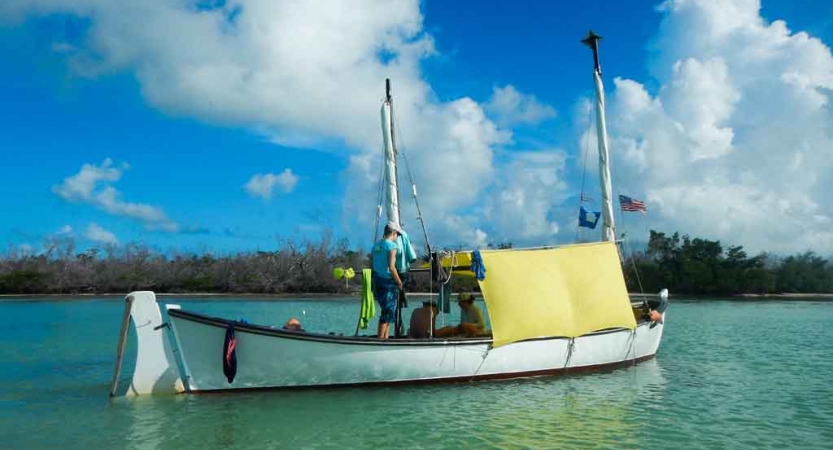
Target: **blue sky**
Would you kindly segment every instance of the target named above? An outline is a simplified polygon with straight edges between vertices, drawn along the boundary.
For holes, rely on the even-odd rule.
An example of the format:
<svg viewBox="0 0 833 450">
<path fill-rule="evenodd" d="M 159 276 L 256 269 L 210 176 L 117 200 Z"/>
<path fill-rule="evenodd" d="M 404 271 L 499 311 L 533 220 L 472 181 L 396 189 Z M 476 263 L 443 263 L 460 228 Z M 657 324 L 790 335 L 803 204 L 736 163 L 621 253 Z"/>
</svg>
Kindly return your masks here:
<svg viewBox="0 0 833 450">
<path fill-rule="evenodd" d="M 833 250 L 833 237 L 820 230 L 827 222 L 824 165 L 814 164 L 817 180 L 796 192 L 776 190 L 772 185 L 791 184 L 788 177 L 773 182 L 765 169 L 725 183 L 719 175 L 737 164 L 722 155 L 690 156 L 699 173 L 677 186 L 665 179 L 649 180 L 643 159 L 663 150 L 669 131 L 644 129 L 667 119 L 683 126 L 680 142 L 703 140 L 712 149 L 729 128 L 732 154 L 764 151 L 744 137 L 757 132 L 741 119 L 769 84 L 739 80 L 730 92 L 711 90 L 698 98 L 717 99 L 706 114 L 680 107 L 698 100 L 673 97 L 685 67 L 669 77 L 675 61 L 700 61 L 692 67 L 720 78 L 724 65 L 733 76 L 733 38 L 699 43 L 703 17 L 739 16 L 750 22 L 726 24 L 735 34 L 754 26 L 766 37 L 774 20 L 786 20 L 791 48 L 778 49 L 792 56 L 807 51 L 806 58 L 767 57 L 759 75 L 742 80 L 810 73 L 812 93 L 829 97 L 833 78 L 823 51 L 833 40 L 833 3 L 764 1 L 759 14 L 755 0 L 728 1 L 745 14 L 719 11 L 703 2 L 679 0 L 659 11 L 656 2 L 632 1 L 587 3 L 520 1 L 399 2 L 387 23 L 377 24 L 378 12 L 322 15 L 320 20 L 357 42 L 331 51 L 375 51 L 377 61 L 350 60 L 344 73 L 314 74 L 324 82 L 321 91 L 344 88 L 322 99 L 315 88 L 280 88 L 279 82 L 302 87 L 307 64 L 328 41 L 287 35 L 276 25 L 272 40 L 241 39 L 213 56 L 209 44 L 198 52 L 186 43 L 172 50 L 144 34 L 142 13 L 159 23 L 158 35 L 177 40 L 226 44 L 227 30 L 198 38 L 206 28 L 195 2 L 162 2 L 116 20 L 110 7 L 91 1 L 47 1 L 37 8 L 15 0 L 0 8 L 1 97 L 0 108 L 0 211 L 0 242 L 38 249 L 45 238 L 62 232 L 74 236 L 81 247 L 140 241 L 161 250 L 232 252 L 274 248 L 281 239 L 318 239 L 326 229 L 358 246 L 369 246 L 375 202 L 373 178 L 377 172 L 362 161 L 377 162 L 378 108 L 386 75 L 393 78 L 395 107 L 402 92 L 402 142 L 417 168 L 429 232 L 442 245 L 475 245 L 503 241 L 534 244 L 573 241 L 588 99 L 591 95 L 592 55 L 578 42 L 590 27 L 604 36 L 601 57 L 609 99 L 612 151 L 634 147 L 614 161 L 624 192 L 648 200 L 650 214 L 644 217 L 628 216 L 629 233 L 643 237 L 648 228 L 687 232 L 762 249 L 801 251 L 816 244 L 821 251 Z M 97 184 L 95 193 L 109 186 L 117 191 L 117 204 L 59 195 L 61 184 L 87 164 L 100 168 L 108 158 L 119 171 L 119 180 Z M 199 69 L 232 57 L 253 76 L 272 80 L 253 93 L 210 78 L 196 89 L 182 81 Z M 826 104 L 808 112 L 819 127 L 766 154 L 810 148 L 792 159 L 827 161 L 831 116 Z M 777 205 L 788 216 L 797 212 L 819 218 L 798 239 L 779 229 L 758 231 L 759 217 L 742 206 L 750 200 Z M 702 210 L 679 211 L 680 191 L 717 199 L 735 195 L 722 211 L 736 221 L 704 221 Z M 255 174 L 280 174 L 288 168 L 294 176 L 283 189 L 278 183 L 269 198 L 257 197 L 243 187 Z M 628 123 L 631 96 L 640 92 L 670 108 L 661 116 Z M 248 12 L 263 5 L 224 1 L 226 25 L 244 34 Z M 143 205 L 163 213 L 172 228 L 127 212 L 129 205 Z M 514 91 L 523 102 L 514 110 L 501 110 L 497 98 Z M 820 42 L 820 49 L 805 50 L 796 34 L 802 30 Z M 317 15 L 300 12 L 296 22 L 317 29 Z M 353 101 L 370 113 L 332 112 Z M 282 7 L 273 11 L 276 24 L 292 11 Z M 182 17 L 182 31 L 164 20 L 168 17 Z M 271 51 L 276 38 L 291 48 Z M 757 124 L 763 128 L 778 115 L 767 115 Z M 176 15 L 167 10 L 167 3 L 179 3 Z M 461 173 L 472 178 L 446 185 Z M 770 180 L 759 191 L 755 179 Z M 784 161 L 768 155 L 774 168 Z M 685 39 L 667 41 L 676 32 Z M 615 79 L 634 81 L 623 87 Z"/>
</svg>

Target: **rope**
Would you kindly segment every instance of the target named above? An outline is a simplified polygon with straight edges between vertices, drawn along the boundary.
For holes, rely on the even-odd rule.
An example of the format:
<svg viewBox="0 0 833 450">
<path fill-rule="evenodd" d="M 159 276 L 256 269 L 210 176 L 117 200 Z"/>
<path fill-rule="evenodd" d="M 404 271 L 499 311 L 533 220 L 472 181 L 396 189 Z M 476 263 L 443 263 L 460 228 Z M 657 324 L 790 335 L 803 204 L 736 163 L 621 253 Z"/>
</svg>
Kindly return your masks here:
<svg viewBox="0 0 833 450">
<path fill-rule="evenodd" d="M 404 160 L 409 182 L 411 186 L 412 194 L 417 211 L 417 220 L 419 221 L 424 237 L 427 254 L 431 262 L 429 267 L 432 269 L 430 273 L 433 273 L 433 260 L 431 259 L 432 250 L 424 219 L 422 215 L 417 193 L 417 189 L 410 168 L 409 159 L 404 144 L 405 140 L 394 109 L 391 107 L 390 111 L 391 113 L 392 129 L 399 136 L 400 148 L 396 148 L 396 152 L 401 154 Z M 429 283 L 429 304 L 430 306 L 433 293 L 433 285 L 434 281 L 432 278 Z M 433 308 L 429 307 L 429 316 L 430 324 L 434 324 Z M 433 339 L 433 327 L 429 326 L 429 337 Z M 445 325 L 445 315 L 443 312 L 442 319 L 442 324 Z"/>
<path fill-rule="evenodd" d="M 590 137 L 592 126 L 593 120 L 592 116 L 593 108 L 590 108 L 588 112 L 588 129 L 585 148 L 583 166 L 582 173 L 581 192 L 580 190 L 579 205 L 581 206 L 583 202 L 585 189 L 586 170 L 587 164 L 587 159 L 589 152 Z M 575 241 L 578 242 L 580 229 L 580 223 L 577 223 L 576 234 Z"/>
<path fill-rule="evenodd" d="M 457 254 L 453 251 L 443 251 L 440 255 L 439 262 L 440 260 L 440 269 L 442 269 L 442 261 L 448 256 L 450 260 L 450 266 L 448 274 L 445 281 L 439 280 L 440 286 L 440 295 L 444 295 L 444 291 L 443 286 L 449 284 L 452 277 L 453 271 L 457 263 Z M 441 316 L 443 328 L 445 325 L 445 313 L 443 310 Z M 450 303 L 450 298 L 448 300 Z"/>
<path fill-rule="evenodd" d="M 631 337 L 630 342 L 628 353 L 626 356 L 626 360 L 627 360 L 627 356 L 630 355 L 630 354 L 633 349 L 633 353 L 632 366 L 635 366 L 636 364 L 637 357 L 635 347 L 636 332 L 637 332 L 638 325 L 637 324 L 637 328 L 633 329 L 631 333 Z"/>
<path fill-rule="evenodd" d="M 570 338 L 569 345 L 568 343 L 568 348 L 567 357 L 565 361 L 564 366 L 562 369 L 566 374 L 567 370 L 567 366 L 568 366 L 571 359 L 574 348 L 575 340 L 575 338 Z"/>
<path fill-rule="evenodd" d="M 453 251 L 443 251 L 440 255 L 440 265 L 447 256 L 450 260 L 450 266 L 448 275 L 445 280 L 440 282 L 443 286 L 450 282 L 453 272 L 454 268 L 457 264 L 458 260 L 457 259 L 457 253 Z"/>
<path fill-rule="evenodd" d="M 645 297 L 645 293 L 638 270 L 635 259 L 633 249 L 627 245 L 628 243 L 627 239 L 624 238 L 621 240 L 622 244 L 623 253 L 630 251 L 629 259 L 635 274 L 640 292 L 643 300 L 643 304 L 647 307 L 647 300 Z M 625 230 L 624 217 L 624 212 L 622 211 L 620 205 L 619 211 L 621 227 Z M 624 235 L 627 236 L 626 232 Z"/>
<path fill-rule="evenodd" d="M 394 153 L 395 161 L 398 160 L 398 154 L 402 155 L 404 159 L 409 182 L 411 185 L 412 194 L 418 214 L 417 218 L 423 232 L 427 254 L 430 261 L 432 251 L 429 238 L 419 203 L 416 186 L 414 182 L 407 154 L 404 149 L 405 148 L 403 134 L 391 102 L 390 112 L 391 116 L 391 136 Z M 379 186 L 377 201 L 378 209 L 374 238 L 373 242 L 375 243 L 378 236 L 379 223 L 381 216 L 381 206 L 384 189 L 383 188 L 383 177 L 386 160 L 386 156 L 384 151 L 382 151 L 382 163 L 380 167 Z M 434 281 L 432 278 L 429 283 L 429 305 L 433 294 L 433 287 Z M 433 323 L 433 308 L 429 308 L 430 312 L 429 318 L 432 325 Z M 400 146 L 395 145 L 394 135 L 398 135 Z M 398 198 L 397 208 L 400 208 L 402 198 Z M 399 187 L 398 172 L 398 163 L 397 166 L 397 191 Z M 429 328 L 429 337 L 433 338 L 433 330 Z M 442 320 L 443 326 L 445 322 L 445 315 L 443 312 Z M 401 210 L 400 211 L 400 225 L 405 226 L 402 223 Z M 430 266 L 433 270 L 433 260 Z"/>
<path fill-rule="evenodd" d="M 476 370 L 475 370 L 471 379 L 472 380 L 478 375 L 487 357 L 492 346 L 489 344 L 485 352 L 482 352 L 481 357 L 481 361 Z"/>
<path fill-rule="evenodd" d="M 377 191 L 377 212 L 374 230 L 374 236 L 371 245 L 375 245 L 378 238 L 379 228 L 382 211 L 382 202 L 384 191 L 384 172 L 386 161 L 386 155 L 383 147 L 380 153 L 382 156 L 379 172 Z"/>
<path fill-rule="evenodd" d="M 429 253 L 429 321 L 429 339 L 433 339 L 433 335 L 435 326 L 434 320 L 434 316 L 432 304 L 433 292 L 433 283 L 434 281 L 431 275 L 433 272 L 433 265 L 434 263 L 433 258 L 431 258 Z"/>
<path fill-rule="evenodd" d="M 428 255 L 432 253 L 430 242 L 424 220 L 421 211 L 417 194 L 416 184 L 413 180 L 412 173 L 410 169 L 409 160 L 405 148 L 403 134 L 399 125 L 399 123 L 393 108 L 391 108 L 391 115 L 394 127 L 396 129 L 399 136 L 399 140 L 402 148 L 396 150 L 402 154 L 405 164 L 407 175 L 412 188 L 412 194 L 418 214 L 417 219 L 420 223 L 424 237 Z"/>
</svg>

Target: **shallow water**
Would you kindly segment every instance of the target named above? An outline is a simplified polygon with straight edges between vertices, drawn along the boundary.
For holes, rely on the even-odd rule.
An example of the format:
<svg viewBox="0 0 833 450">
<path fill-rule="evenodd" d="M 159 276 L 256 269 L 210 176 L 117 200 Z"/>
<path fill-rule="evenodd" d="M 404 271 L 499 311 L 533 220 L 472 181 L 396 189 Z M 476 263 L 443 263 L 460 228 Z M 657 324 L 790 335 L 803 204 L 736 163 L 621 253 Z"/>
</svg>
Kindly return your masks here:
<svg viewBox="0 0 833 450">
<path fill-rule="evenodd" d="M 121 449 L 199 448 L 203 449 L 336 448 L 695 448 L 833 448 L 833 302 L 673 301 L 658 358 L 629 368 L 595 374 L 419 387 L 361 388 L 108 399 L 123 302 L 109 299 L 80 301 L 0 302 L 0 448 Z M 278 326 L 290 316 L 298 316 L 308 330 L 353 333 L 359 304 L 332 300 L 275 301 L 166 299 L 190 310 Z"/>
</svg>

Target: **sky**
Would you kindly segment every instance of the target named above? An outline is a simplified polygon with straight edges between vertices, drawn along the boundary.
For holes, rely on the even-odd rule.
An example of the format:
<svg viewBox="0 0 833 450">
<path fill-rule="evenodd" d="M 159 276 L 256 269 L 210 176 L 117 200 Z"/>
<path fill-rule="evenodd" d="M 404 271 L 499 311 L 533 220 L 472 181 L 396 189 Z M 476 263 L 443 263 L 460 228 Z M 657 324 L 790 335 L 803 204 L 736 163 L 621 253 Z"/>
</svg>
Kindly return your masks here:
<svg viewBox="0 0 833 450">
<path fill-rule="evenodd" d="M 397 143 L 409 166 L 431 242 L 438 247 L 478 246 L 507 242 L 523 247 L 596 239 L 600 230 L 576 230 L 581 187 L 599 205 L 596 141 L 591 117 L 593 54 L 579 42 L 590 28 L 603 36 L 600 53 L 606 93 L 614 192 L 643 200 L 649 212 L 616 214 L 618 230 L 634 242 L 645 242 L 649 230 L 690 234 L 757 251 L 833 253 L 833 114 L 830 103 L 833 92 L 833 3 L 826 1 L 697 0 L 570 2 L 424 1 L 152 0 L 120 2 L 101 0 L 5 0 L 0 6 L 0 236 L 9 251 L 38 253 L 48 239 L 70 237 L 82 248 L 140 243 L 164 252 L 271 250 L 290 240 L 347 239 L 351 248 L 368 248 L 373 239 L 382 144 L 379 113 L 386 78 L 392 79 Z M 403 224 L 420 246 L 423 242 L 406 171 L 401 166 Z"/>
</svg>

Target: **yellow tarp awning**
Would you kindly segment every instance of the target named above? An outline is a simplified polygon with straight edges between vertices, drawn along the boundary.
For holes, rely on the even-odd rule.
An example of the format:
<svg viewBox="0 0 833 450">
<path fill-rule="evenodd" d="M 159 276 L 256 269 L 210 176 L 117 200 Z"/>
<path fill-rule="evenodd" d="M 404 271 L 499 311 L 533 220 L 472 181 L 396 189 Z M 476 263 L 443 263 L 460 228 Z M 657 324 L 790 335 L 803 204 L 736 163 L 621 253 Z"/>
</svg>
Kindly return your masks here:
<svg viewBox="0 0 833 450">
<path fill-rule="evenodd" d="M 480 251 L 487 271 L 485 280 L 479 282 L 489 313 L 495 347 L 532 338 L 559 336 L 573 337 L 608 328 L 636 328 L 636 323 L 632 311 L 615 243 L 601 243 L 572 245 L 553 249 Z"/>
</svg>

